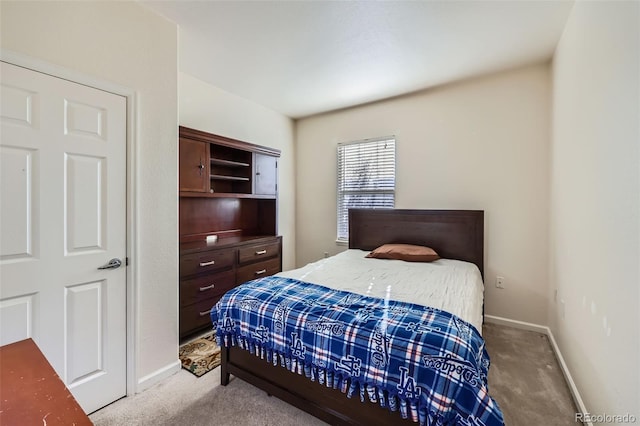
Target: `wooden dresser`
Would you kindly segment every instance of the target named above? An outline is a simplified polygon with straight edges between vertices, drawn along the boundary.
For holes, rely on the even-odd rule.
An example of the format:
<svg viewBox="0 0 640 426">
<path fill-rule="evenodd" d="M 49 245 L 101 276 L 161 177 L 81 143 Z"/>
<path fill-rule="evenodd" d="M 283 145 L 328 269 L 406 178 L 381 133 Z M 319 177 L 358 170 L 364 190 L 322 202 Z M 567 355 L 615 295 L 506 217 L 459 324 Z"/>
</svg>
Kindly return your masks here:
<svg viewBox="0 0 640 426">
<path fill-rule="evenodd" d="M 180 235 L 179 328 L 181 339 L 211 326 L 209 311 L 225 292 L 242 283 L 257 278 L 274 274 L 282 270 L 282 239 L 277 234 L 277 170 L 280 151 L 270 148 L 180 126 L 180 202 L 179 231 Z M 217 236 L 217 242 L 206 243 L 206 236 Z"/>
<path fill-rule="evenodd" d="M 232 237 L 220 239 L 217 243 L 195 242 L 180 244 L 180 336 L 184 337 L 194 332 L 211 326 L 210 310 L 225 292 L 244 282 L 257 278 L 274 274 L 282 270 L 281 237 L 266 236 L 262 237 Z"/>
</svg>

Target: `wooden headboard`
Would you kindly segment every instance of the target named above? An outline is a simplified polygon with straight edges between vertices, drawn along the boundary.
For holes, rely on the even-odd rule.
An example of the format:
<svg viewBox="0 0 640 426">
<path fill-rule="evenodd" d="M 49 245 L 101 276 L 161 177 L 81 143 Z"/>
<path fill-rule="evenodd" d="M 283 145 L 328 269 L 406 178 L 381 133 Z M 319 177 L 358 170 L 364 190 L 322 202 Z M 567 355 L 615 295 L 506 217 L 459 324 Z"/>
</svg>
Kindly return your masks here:
<svg viewBox="0 0 640 426">
<path fill-rule="evenodd" d="M 349 209 L 349 248 L 365 250 L 372 250 L 383 244 L 390 243 L 399 243 L 420 245 L 431 247 L 443 258 L 462 260 L 476 264 L 484 277 L 484 258 L 483 254 L 484 240 L 484 211 L 476 210 L 413 210 L 391 209 Z"/>
</svg>

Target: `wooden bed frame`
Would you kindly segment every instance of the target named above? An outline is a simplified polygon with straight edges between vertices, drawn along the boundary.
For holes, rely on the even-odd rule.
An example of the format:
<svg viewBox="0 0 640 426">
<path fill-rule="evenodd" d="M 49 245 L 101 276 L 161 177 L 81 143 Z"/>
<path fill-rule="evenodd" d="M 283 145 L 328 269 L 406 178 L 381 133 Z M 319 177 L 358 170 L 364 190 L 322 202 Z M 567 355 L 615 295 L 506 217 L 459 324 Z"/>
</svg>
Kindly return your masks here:
<svg viewBox="0 0 640 426">
<path fill-rule="evenodd" d="M 349 249 L 372 250 L 385 243 L 403 243 L 430 246 L 442 257 L 467 261 L 476 264 L 483 275 L 484 212 L 465 210 L 434 210 L 350 209 L 349 214 Z M 236 347 L 222 348 L 221 373 L 221 385 L 227 385 L 231 374 L 295 406 L 332 425 L 369 425 L 414 424 L 409 420 L 403 420 L 398 412 L 393 412 L 369 402 L 361 403 L 359 397 L 347 398 L 344 393 L 319 384 L 279 366 L 275 367 L 251 353 Z"/>
</svg>

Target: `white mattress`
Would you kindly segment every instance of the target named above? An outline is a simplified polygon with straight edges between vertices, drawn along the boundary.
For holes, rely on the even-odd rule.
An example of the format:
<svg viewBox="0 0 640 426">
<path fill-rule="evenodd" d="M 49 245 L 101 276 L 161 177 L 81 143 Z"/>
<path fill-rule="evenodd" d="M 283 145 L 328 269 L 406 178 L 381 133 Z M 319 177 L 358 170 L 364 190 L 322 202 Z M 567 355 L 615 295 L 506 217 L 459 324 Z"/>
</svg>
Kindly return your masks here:
<svg viewBox="0 0 640 426">
<path fill-rule="evenodd" d="M 478 267 L 471 263 L 457 260 L 443 259 L 428 263 L 408 262 L 395 260 L 364 258 L 368 252 L 355 249 L 349 249 L 337 255 L 311 263 L 301 268 L 279 273 L 278 276 L 287 277 L 328 287 L 380 298 L 385 298 L 429 306 L 447 311 L 473 324 L 481 334 L 482 328 L 483 282 Z"/>
</svg>

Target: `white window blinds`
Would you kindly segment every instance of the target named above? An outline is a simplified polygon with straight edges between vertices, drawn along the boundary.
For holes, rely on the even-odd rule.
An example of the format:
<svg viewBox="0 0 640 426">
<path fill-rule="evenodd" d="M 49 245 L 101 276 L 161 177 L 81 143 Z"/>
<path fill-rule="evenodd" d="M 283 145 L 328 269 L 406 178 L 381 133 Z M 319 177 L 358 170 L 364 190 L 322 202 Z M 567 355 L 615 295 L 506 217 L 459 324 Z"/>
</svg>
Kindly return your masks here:
<svg viewBox="0 0 640 426">
<path fill-rule="evenodd" d="M 395 200 L 395 137 L 386 137 L 377 139 L 338 144 L 337 151 L 338 188 L 337 213 L 337 240 L 345 242 L 348 240 L 348 208 L 393 208 Z"/>
</svg>

